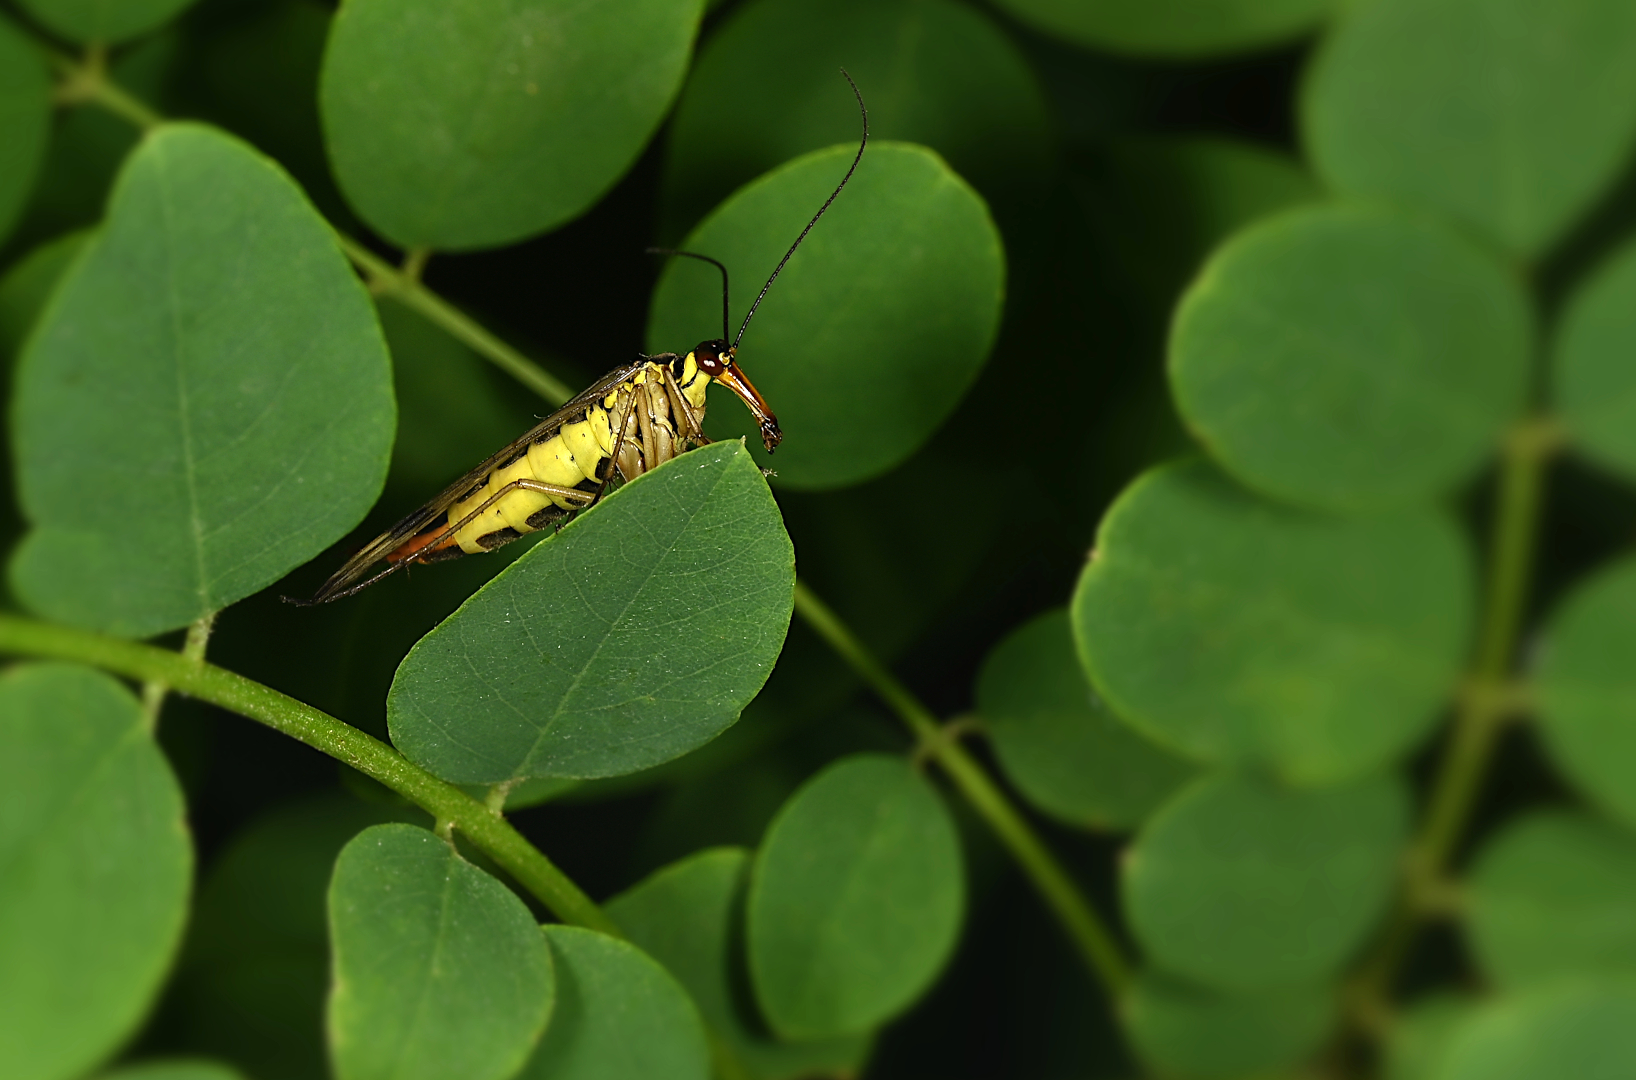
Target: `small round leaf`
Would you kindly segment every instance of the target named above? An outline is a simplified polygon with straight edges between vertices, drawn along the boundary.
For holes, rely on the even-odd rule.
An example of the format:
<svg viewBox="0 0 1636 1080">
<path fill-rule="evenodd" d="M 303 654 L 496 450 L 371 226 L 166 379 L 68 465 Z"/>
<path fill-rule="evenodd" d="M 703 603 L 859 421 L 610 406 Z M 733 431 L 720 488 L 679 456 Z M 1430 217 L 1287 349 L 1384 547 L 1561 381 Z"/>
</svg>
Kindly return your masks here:
<svg viewBox="0 0 1636 1080">
<path fill-rule="evenodd" d="M 634 887 L 606 902 L 604 908 L 634 944 L 666 967 L 688 991 L 712 1032 L 728 1042 L 733 1056 L 756 1080 L 792 1080 L 860 1071 L 871 1042 L 865 1035 L 806 1041 L 784 1041 L 768 1036 L 757 1019 L 744 1015 L 735 983 L 743 959 L 737 943 L 742 930 L 742 897 L 750 866 L 750 854 L 739 848 L 711 848 L 659 870 Z"/>
<path fill-rule="evenodd" d="M 1334 0 L 1058 0 L 996 0 L 1003 9 L 1042 32 L 1089 48 L 1146 57 L 1198 58 L 1278 45 L 1316 27 L 1339 4 Z"/>
<path fill-rule="evenodd" d="M 1620 173 L 1636 136 L 1636 6 L 1615 0 L 1374 0 L 1350 5 L 1324 42 L 1308 73 L 1300 104 L 1305 142 L 1319 172 L 1338 192 L 1386 198 L 1427 206 L 1462 220 L 1520 254 L 1537 255 L 1560 237 Z"/>
<path fill-rule="evenodd" d="M 726 730 L 765 683 L 782 648 L 793 606 L 794 552 L 769 489 L 741 444 L 721 441 L 684 455 L 636 479 L 518 559 L 415 645 L 399 667 L 387 702 L 392 742 L 409 758 L 445 779 L 463 784 L 541 776 L 586 778 L 623 775 L 682 756 Z"/>
<path fill-rule="evenodd" d="M 960 175 L 993 200 L 1035 194 L 1052 165 L 1052 133 L 1045 94 L 1024 55 L 991 19 L 974 6 L 951 0 L 755 0 L 738 6 L 705 41 L 670 126 L 664 185 L 665 215 L 678 229 L 694 223 L 738 186 L 798 155 L 858 138 L 859 116 L 839 69 L 853 76 L 870 112 L 871 138 L 921 143 L 940 153 Z"/>
<path fill-rule="evenodd" d="M 1152 469 L 1124 492 L 1103 519 L 1094 556 L 1082 575 L 1072 608 L 1080 653 L 1094 684 L 1117 715 L 1157 741 L 1209 762 L 1266 766 L 1294 783 L 1325 783 L 1366 772 L 1399 756 L 1427 731 L 1457 680 L 1470 622 L 1473 573 L 1465 540 L 1445 513 L 1429 510 L 1357 519 L 1337 519 L 1273 505 L 1244 492 L 1201 461 Z"/>
<path fill-rule="evenodd" d="M 52 664 L 16 666 L 0 675 L 0 883 L 0 1073 L 7 1078 L 62 1078 L 82 1075 L 126 1039 L 150 1008 L 183 933 L 193 860 L 179 787 L 129 691 L 107 675 L 76 666 Z"/>
<path fill-rule="evenodd" d="M 1578 587 L 1549 619 L 1543 637 L 1536 686 L 1541 733 L 1556 767 L 1582 792 L 1628 826 L 1636 826 L 1636 727 L 1629 722 L 1636 709 L 1636 559 L 1626 559 L 1605 569 Z"/>
<path fill-rule="evenodd" d="M 593 931 L 561 925 L 544 926 L 556 969 L 557 999 L 549 1029 L 517 1080 L 706 1080 L 710 1075 L 709 1045 L 698 1011 L 678 982 L 655 961 L 630 944 Z"/>
<path fill-rule="evenodd" d="M 776 467 L 781 485 L 810 489 L 848 486 L 897 466 L 924 442 L 948 416 L 982 368 L 999 326 L 1005 267 L 1000 237 L 982 199 L 934 153 L 916 145 L 871 143 L 851 182 L 781 273 L 746 334 L 739 362 L 782 420 L 785 442 L 765 465 Z M 836 147 L 799 158 L 740 189 L 697 228 L 681 246 L 722 260 L 737 275 L 732 318 L 741 320 L 767 275 L 846 171 L 855 147 Z M 684 349 L 719 332 L 722 299 L 719 275 L 693 260 L 677 259 L 665 268 L 652 302 L 647 338 L 654 351 Z M 744 408 L 729 400 L 710 411 L 712 431 L 748 434 L 754 429 Z"/>
<path fill-rule="evenodd" d="M 50 74 L 37 48 L 6 19 L 0 15 L 0 241 L 6 237 L 29 197 L 46 151 L 52 110 Z"/>
<path fill-rule="evenodd" d="M 207 126 L 167 125 L 148 135 L 125 165 L 111 199 L 107 224 L 59 284 L 18 366 L 14 433 L 21 507 L 33 527 L 12 559 L 12 586 L 29 605 L 55 619 L 129 636 L 146 636 L 188 624 L 260 590 L 341 537 L 364 516 L 384 480 L 394 423 L 389 361 L 367 294 L 337 249 L 331 231 L 281 169 L 241 142 Z"/>
<path fill-rule="evenodd" d="M 1197 772 L 1195 768 L 1124 725 L 1089 686 L 1077 657 L 1067 611 L 1057 610 L 1041 616 L 1013 632 L 990 653 L 979 675 L 976 691 L 977 709 L 1008 779 L 1038 808 L 1065 821 L 1084 826 L 1115 829 L 1135 827 Z"/>
<path fill-rule="evenodd" d="M 54 32 L 76 42 L 110 44 L 131 38 L 161 26 L 192 4 L 194 0 L 45 0 L 18 0 L 19 5 L 42 24 Z"/>
<path fill-rule="evenodd" d="M 814 1038 L 866 1031 L 913 1003 L 942 969 L 957 940 L 964 907 L 962 860 L 953 822 L 932 787 L 903 760 L 885 755 L 859 754 L 836 761 L 797 791 L 770 827 L 755 865 L 747 905 L 747 950 L 755 994 L 772 1029 L 790 1038 Z"/>
<path fill-rule="evenodd" d="M 1240 775 L 1225 774 L 1200 782 L 1149 820 L 1123 862 L 1124 904 L 1134 932 L 1149 957 L 1161 968 L 1218 990 L 1247 991 L 1314 983 L 1334 975 L 1366 937 L 1388 902 L 1409 821 L 1408 793 L 1395 777 L 1378 775 L 1349 785 L 1296 791 Z"/>
<path fill-rule="evenodd" d="M 1493 1002 L 1475 1011 L 1456 1033 L 1430 1080 L 1621 1080 L 1629 1078 L 1632 1062 L 1636 1062 L 1636 986 L 1628 982 L 1589 983 L 1554 986 Z"/>
<path fill-rule="evenodd" d="M 357 215 L 396 244 L 451 250 L 501 246 L 547 230 L 582 214 L 631 166 L 662 120 L 683 81 L 702 8 L 700 0 L 631 0 L 618 4 L 573 4 L 557 0 L 348 0 L 335 17 L 321 73 L 320 106 L 330 158 L 341 189 Z"/>
<path fill-rule="evenodd" d="M 1437 993 L 1413 1002 L 1401 1011 L 1389 1029 L 1384 1050 L 1384 1080 L 1433 1080 L 1452 1041 L 1477 1008 L 1475 1000 L 1455 994 Z"/>
<path fill-rule="evenodd" d="M 335 970 L 327 1018 L 334 1068 L 339 1080 L 508 1080 L 531 1054 L 551 1012 L 554 989 L 552 957 L 538 926 L 523 902 L 500 882 L 462 859 L 450 844 L 424 829 L 400 823 L 369 827 L 347 844 L 337 860 L 327 899 Z"/>
<path fill-rule="evenodd" d="M 1332 987 L 1320 986 L 1230 995 L 1199 989 L 1152 972 L 1140 975 L 1121 1007 L 1121 1016 L 1137 1052 L 1157 1075 L 1192 1080 L 1232 1080 L 1269 1074 L 1295 1065 L 1318 1049 L 1337 1017 L 1337 1000 Z"/>
<path fill-rule="evenodd" d="M 1431 220 L 1345 204 L 1313 207 L 1279 216 L 1239 233 L 1212 257 L 1177 308 L 1170 341 L 1169 372 L 1178 407 L 1195 435 L 1229 471 L 1252 487 L 1291 501 L 1339 511 L 1371 510 L 1426 500 L 1469 478 L 1491 454 L 1502 429 L 1524 406 L 1531 345 L 1531 317 L 1527 299 L 1514 275 L 1478 247 Z"/>
<path fill-rule="evenodd" d="M 1636 349 L 1636 245 L 1626 245 L 1574 291 L 1567 304 L 1553 348 L 1553 395 L 1564 426 L 1577 451 L 1626 479 L 1636 479 L 1636 368 L 1628 360 Z"/>
<path fill-rule="evenodd" d="M 99 1076 L 96 1080 L 244 1080 L 243 1075 L 237 1070 L 225 1064 L 201 1059 L 163 1059 L 128 1065 Z"/>
<path fill-rule="evenodd" d="M 1584 974 L 1636 976 L 1636 919 L 1631 919 L 1631 898 L 1636 895 L 1636 835 L 1586 815 L 1548 810 L 1525 817 L 1488 842 L 1479 856 L 1468 885 L 1468 934 L 1484 971 L 1501 987 L 1516 989 L 1569 975 Z"/>
</svg>

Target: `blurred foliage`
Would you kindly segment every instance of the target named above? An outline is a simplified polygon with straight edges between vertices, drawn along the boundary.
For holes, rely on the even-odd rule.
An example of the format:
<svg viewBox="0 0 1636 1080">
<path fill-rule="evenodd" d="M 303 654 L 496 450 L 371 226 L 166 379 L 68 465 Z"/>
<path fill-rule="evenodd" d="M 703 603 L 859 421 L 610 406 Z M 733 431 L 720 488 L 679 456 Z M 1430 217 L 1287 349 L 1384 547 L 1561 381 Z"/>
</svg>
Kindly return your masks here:
<svg viewBox="0 0 1636 1080">
<path fill-rule="evenodd" d="M 605 908 L 623 935 L 559 924 L 474 841 L 360 774 L 214 708 L 68 664 L 19 662 L 0 675 L 0 1067 L 7 1080 L 436 1077 L 1080 1077 L 1599 1080 L 1636 1075 L 1636 494 L 1636 10 L 1625 0 L 716 0 L 573 6 L 561 0 L 7 0 L 0 4 L 0 354 L 7 411 L 0 535 L 10 552 L 3 610 L 198 652 L 220 665 L 335 714 L 488 803 Z M 720 332 L 723 299 L 712 267 L 642 251 L 680 243 L 731 268 L 730 339 L 787 247 L 849 166 L 860 127 L 841 67 L 868 103 L 870 142 L 853 179 L 757 307 L 738 359 L 783 421 L 784 444 L 769 458 L 737 399 L 712 391 L 709 446 L 614 491 L 588 515 L 485 556 L 404 572 L 343 603 L 295 608 L 347 554 L 554 408 L 503 374 L 505 342 L 580 387 L 640 350 L 684 351 Z M 906 736 L 821 624 L 790 620 L 796 573 L 946 730 Z M 1092 962 L 1060 890 L 1087 895 L 1130 962 L 1129 981 Z M 953 743 L 1001 786 L 984 802 L 950 765 Z M 1018 837 L 1038 837 L 1068 871 L 1043 904 L 1039 860 Z"/>
</svg>

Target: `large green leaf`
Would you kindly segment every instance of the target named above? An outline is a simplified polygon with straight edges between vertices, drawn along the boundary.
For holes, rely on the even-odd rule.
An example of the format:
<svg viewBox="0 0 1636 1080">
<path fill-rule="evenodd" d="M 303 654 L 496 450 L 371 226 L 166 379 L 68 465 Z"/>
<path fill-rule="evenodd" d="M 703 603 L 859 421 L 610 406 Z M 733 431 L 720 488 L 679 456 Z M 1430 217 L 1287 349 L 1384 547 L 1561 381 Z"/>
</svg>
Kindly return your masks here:
<svg viewBox="0 0 1636 1080">
<path fill-rule="evenodd" d="M 1513 274 L 1486 252 L 1431 220 L 1345 204 L 1314 207 L 1280 216 L 1242 232 L 1216 253 L 1184 297 L 1173 321 L 1168 369 L 1178 405 L 1193 432 L 1225 467 L 1250 486 L 1295 502 L 1336 510 L 1375 509 L 1425 500 L 1470 477 L 1493 451 L 1499 431 L 1523 409 L 1533 333 L 1528 299 Z"/>
<path fill-rule="evenodd" d="M 740 362 L 781 419 L 786 439 L 773 459 L 781 484 L 799 488 L 838 488 L 874 476 L 902 462 L 946 419 L 980 370 L 998 329 L 1005 269 L 1000 237 L 981 199 L 932 152 L 915 145 L 871 144 L 852 181 L 783 271 L 745 336 Z M 737 191 L 694 231 L 681 246 L 719 258 L 738 275 L 732 317 L 741 318 L 767 275 L 840 179 L 855 148 L 834 147 L 798 159 Z M 662 274 L 650 311 L 647 339 L 652 350 L 681 350 L 718 333 L 721 305 L 719 277 L 707 266 L 678 258 Z M 711 414 L 711 431 L 753 432 L 746 411 L 721 393 Z"/>
<path fill-rule="evenodd" d="M 1544 632 L 1537 677 L 1540 729 L 1554 763 L 1579 790 L 1629 826 L 1636 826 L 1636 728 L 1629 719 L 1636 711 L 1636 559 L 1625 559 L 1605 569 L 1580 586 L 1553 613 Z"/>
<path fill-rule="evenodd" d="M 740 443 L 723 442 L 700 448 L 638 478 L 509 566 L 410 651 L 397 672 L 387 704 L 393 742 L 411 759 L 452 782 L 489 783 L 530 776 L 599 777 L 634 772 L 680 756 L 713 738 L 732 723 L 765 682 L 784 642 L 793 605 L 794 552 L 765 482 Z"/>
<path fill-rule="evenodd" d="M 631 944 L 593 931 L 550 924 L 544 928 L 553 955 L 557 981 L 557 1002 L 550 1027 L 517 1080 L 706 1080 L 710 1075 L 709 1046 L 697 1009 L 681 986 L 664 968 Z"/>
<path fill-rule="evenodd" d="M 180 790 L 131 693 L 106 675 L 72 665 L 17 666 L 0 675 L 0 1017 L 0 1074 L 11 1080 L 65 1080 L 82 1075 L 118 1046 L 148 1010 L 180 939 L 186 914 L 192 861 Z"/>
<path fill-rule="evenodd" d="M 19 365 L 14 431 L 21 507 L 33 527 L 11 564 L 13 586 L 29 605 L 54 618 L 134 637 L 185 625 L 255 592 L 322 550 L 356 524 L 381 489 L 394 423 L 389 363 L 369 301 L 320 218 L 277 166 L 218 130 L 178 124 L 151 133 L 121 172 L 104 229 L 57 290 Z"/>
<path fill-rule="evenodd" d="M 1350 520 L 1285 509 L 1244 493 L 1203 462 L 1163 466 L 1139 478 L 1114 504 L 1101 526 L 1096 550 L 1079 583 L 1072 609 L 1080 652 L 1094 683 L 1117 715 L 1155 739 L 1206 761 L 1269 767 L 1292 782 L 1321 783 L 1363 773 L 1396 757 L 1423 735 L 1456 683 L 1470 622 L 1473 574 L 1465 541 L 1446 514 L 1429 510 Z"/>
<path fill-rule="evenodd" d="M 1595 974 L 1636 976 L 1636 919 L 1631 918 L 1631 902 L 1636 893 L 1636 836 L 1601 820 L 1562 811 L 1537 812 L 1514 823 L 1485 845 L 1472 872 L 1468 888 L 1468 935 L 1483 969 L 1496 984 L 1512 990 L 1572 975 Z"/>
<path fill-rule="evenodd" d="M 348 0 L 335 18 L 322 70 L 320 104 L 330 158 L 344 195 L 361 218 L 398 245 L 460 250 L 503 245 L 549 229 L 583 213 L 629 168 L 662 120 L 683 80 L 702 8 L 700 0 L 636 0 L 619 4 L 576 4 L 562 0 Z"/>
<path fill-rule="evenodd" d="M 136 36 L 160 26 L 192 4 L 196 0 L 18 0 L 19 5 L 52 31 L 76 42 L 109 44 Z"/>
<path fill-rule="evenodd" d="M 1037 807 L 1070 823 L 1101 828 L 1134 828 L 1193 775 L 1195 768 L 1125 726 L 1088 685 L 1076 653 L 1068 613 L 1061 609 L 1044 614 L 1010 634 L 986 659 L 976 685 L 976 706 L 1007 777 Z"/>
<path fill-rule="evenodd" d="M 1636 347 L 1636 245 L 1625 245 L 1572 294 L 1554 340 L 1552 391 L 1561 419 L 1576 450 L 1628 480 L 1636 479 L 1636 367 L 1628 361 Z"/>
<path fill-rule="evenodd" d="M 738 186 L 800 154 L 858 138 L 859 115 L 837 70 L 843 68 L 855 79 L 871 116 L 871 137 L 921 143 L 943 155 L 955 170 L 991 199 L 1034 194 L 1050 171 L 1052 153 L 1050 124 L 1044 92 L 1024 56 L 986 15 L 959 0 L 756 0 L 738 6 L 704 43 L 670 127 L 664 189 L 666 218 L 677 228 L 690 225 Z"/>
<path fill-rule="evenodd" d="M 1457 217 L 1522 255 L 1536 255 L 1560 237 L 1619 173 L 1636 138 L 1636 8 L 1623 0 L 1377 0 L 1352 5 L 1327 37 L 1308 74 L 1301 101 L 1303 137 L 1319 172 L 1340 192 L 1418 203 Z"/>
<path fill-rule="evenodd" d="M 163 1059 L 128 1065 L 99 1076 L 96 1080 L 243 1080 L 243 1076 L 236 1069 L 217 1062 L 200 1059 Z"/>
<path fill-rule="evenodd" d="M 1194 58 L 1277 45 L 1315 27 L 1338 3 L 1334 0 L 1084 0 L 996 0 L 1001 7 L 1041 32 L 1092 48 L 1142 56 Z"/>
<path fill-rule="evenodd" d="M 871 1043 L 865 1035 L 813 1041 L 781 1041 L 765 1033 L 755 1017 L 746 1017 L 735 981 L 741 978 L 742 953 L 736 942 L 742 930 L 741 898 L 749 871 L 750 854 L 739 848 L 713 848 L 660 870 L 603 906 L 633 943 L 664 965 L 688 991 L 713 1034 L 726 1040 L 728 1051 L 753 1080 L 799 1080 L 804 1077 L 858 1071 Z"/>
<path fill-rule="evenodd" d="M 1121 1015 L 1136 1050 L 1157 1075 L 1192 1080 L 1240 1080 L 1245 1077 L 1266 1075 L 1295 1065 L 1318 1049 L 1337 1017 L 1336 993 L 1325 985 L 1247 994 L 1224 994 L 1204 990 L 1148 972 L 1139 977 L 1122 1004 Z"/>
<path fill-rule="evenodd" d="M 1550 986 L 1531 993 L 1495 1000 L 1476 1011 L 1460 1028 L 1439 1060 L 1430 1080 L 1624 1080 L 1628 1080 L 1636 1053 L 1636 983 L 1593 983 Z"/>
<path fill-rule="evenodd" d="M 835 762 L 797 791 L 770 827 L 755 864 L 747 905 L 748 960 L 756 997 L 772 1029 L 788 1037 L 813 1038 L 867 1031 L 912 1004 L 938 974 L 957 941 L 964 908 L 962 860 L 954 825 L 934 790 L 906 761 L 885 755 L 857 754 Z"/>
<path fill-rule="evenodd" d="M 1398 1013 L 1388 1032 L 1383 1055 L 1384 1080 L 1433 1080 L 1455 1036 L 1478 1007 L 1472 998 L 1456 994 L 1434 993 L 1411 1002 Z"/>
<path fill-rule="evenodd" d="M 1311 790 L 1291 790 L 1245 776 L 1224 774 L 1199 783 L 1148 821 L 1122 865 L 1125 907 L 1136 937 L 1158 967 L 1222 990 L 1245 991 L 1312 984 L 1335 974 L 1368 934 L 1390 897 L 1409 821 L 1408 791 L 1395 777 L 1377 776 L 1347 785 Z"/>
<path fill-rule="evenodd" d="M 51 112 L 51 81 L 43 56 L 6 18 L 0 15 L 0 241 L 5 238 L 29 197 L 46 150 Z"/>
<path fill-rule="evenodd" d="M 550 1017 L 554 992 L 552 957 L 538 926 L 523 902 L 500 882 L 462 859 L 453 846 L 425 829 L 399 823 L 369 827 L 350 842 L 337 858 L 328 901 L 334 961 L 333 988 L 327 1011 L 334 1072 L 343 1080 L 508 1080 L 529 1057 Z"/>
</svg>

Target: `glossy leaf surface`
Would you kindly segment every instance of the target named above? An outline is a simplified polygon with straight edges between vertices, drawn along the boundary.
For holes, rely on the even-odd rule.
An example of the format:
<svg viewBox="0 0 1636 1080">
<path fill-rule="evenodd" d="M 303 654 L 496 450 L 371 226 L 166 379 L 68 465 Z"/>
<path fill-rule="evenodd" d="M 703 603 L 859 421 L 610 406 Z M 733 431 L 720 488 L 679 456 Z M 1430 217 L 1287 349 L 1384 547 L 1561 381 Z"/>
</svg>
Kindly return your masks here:
<svg viewBox="0 0 1636 1080">
<path fill-rule="evenodd" d="M 1228 470 L 1250 486 L 1289 501 L 1339 511 L 1372 510 L 1424 501 L 1469 478 L 1492 453 L 1500 431 L 1523 407 L 1532 342 L 1529 301 L 1511 272 L 1486 252 L 1436 222 L 1376 208 L 1327 205 L 1282 215 L 1238 234 L 1211 258 L 1180 303 L 1170 336 L 1169 372 L 1178 407 L 1195 435 Z"/>
<path fill-rule="evenodd" d="M 592 931 L 555 924 L 542 928 L 550 945 L 557 977 L 557 1001 L 550 1026 L 532 1058 L 518 1075 L 519 1080 L 646 1080 L 656 1077 L 678 1080 L 707 1080 L 711 1073 L 707 1038 L 696 1007 L 678 982 L 657 963 L 631 944 Z"/>
<path fill-rule="evenodd" d="M 1337 4 L 1332 0 L 1098 0 L 999 0 L 999 5 L 1020 20 L 1046 34 L 1095 49 L 1151 57 L 1195 58 L 1277 45 L 1317 26 Z"/>
<path fill-rule="evenodd" d="M 413 647 L 398 670 L 387 705 L 393 741 L 408 757 L 449 781 L 487 783 L 530 776 L 599 777 L 638 771 L 686 753 L 728 728 L 765 682 L 784 642 L 793 602 L 793 550 L 765 481 L 737 441 L 703 447 L 642 476 L 525 554 Z"/>
<path fill-rule="evenodd" d="M 326 225 L 280 168 L 228 135 L 200 125 L 173 125 L 150 133 L 121 173 L 103 231 L 60 286 L 19 365 L 14 433 L 21 507 L 33 527 L 10 566 L 14 588 L 29 605 L 53 618 L 124 635 L 144 636 L 184 625 L 259 590 L 325 548 L 357 523 L 381 489 L 395 421 L 387 356 L 368 298 L 340 254 Z"/>
<path fill-rule="evenodd" d="M 1609 566 L 1577 587 L 1551 616 L 1544 631 L 1537 676 L 1540 728 L 1547 749 L 1561 773 L 1581 792 L 1628 826 L 1636 826 L 1636 730 L 1628 720 L 1636 708 L 1636 598 L 1636 560 L 1624 560 Z"/>
<path fill-rule="evenodd" d="M 1215 989 L 1245 991 L 1312 984 L 1337 973 L 1385 910 L 1409 820 L 1408 793 L 1394 777 L 1377 776 L 1347 785 L 1299 792 L 1244 777 L 1225 774 L 1198 783 L 1149 821 L 1125 857 L 1122 882 L 1125 907 L 1135 935 L 1157 966 Z"/>
<path fill-rule="evenodd" d="M 747 906 L 747 949 L 755 995 L 772 1029 L 788 1037 L 812 1038 L 865 1031 L 907 1007 L 934 979 L 953 950 L 964 912 L 964 883 L 960 850 L 952 822 L 934 790 L 906 761 L 884 755 L 858 754 L 839 759 L 794 794 L 770 827 L 755 864 Z"/>
<path fill-rule="evenodd" d="M 149 1010 L 180 940 L 187 909 L 193 855 L 183 816 L 182 794 L 131 693 L 107 675 L 71 665 L 18 665 L 0 675 L 0 884 L 0 1037 L 0 1074 L 11 1080 L 54 1080 L 83 1074 L 115 1050 Z"/>
<path fill-rule="evenodd" d="M 865 1059 L 871 1041 L 864 1035 L 812 1041 L 782 1041 L 768 1035 L 757 1017 L 746 1016 L 739 983 L 743 958 L 737 941 L 742 933 L 742 894 L 749 875 L 751 855 L 741 848 L 716 848 L 703 851 L 658 871 L 603 906 L 637 947 L 666 967 L 688 991 L 712 1033 L 727 1040 L 732 1055 L 754 1080 L 785 1080 L 857 1070 Z"/>
<path fill-rule="evenodd" d="M 324 59 L 320 102 L 330 160 L 344 195 L 360 217 L 399 246 L 466 249 L 504 245 L 550 229 L 584 212 L 630 167 L 663 118 L 682 83 L 702 9 L 701 0 L 638 0 L 622 4 L 573 4 L 558 0 L 350 0 L 336 15 Z"/>
<path fill-rule="evenodd" d="M 1082 658 L 1096 687 L 1119 716 L 1153 738 L 1208 762 L 1265 766 L 1296 783 L 1327 783 L 1373 769 L 1406 750 L 1430 727 L 1457 678 L 1471 616 L 1472 571 L 1465 540 L 1443 512 L 1421 511 L 1348 520 L 1285 509 L 1245 493 L 1201 461 L 1152 469 L 1123 493 L 1103 520 L 1094 557 L 1081 577 L 1072 610 Z"/>
<path fill-rule="evenodd" d="M 0 241 L 7 236 L 30 195 L 46 151 L 51 115 L 51 80 L 45 62 L 34 45 L 7 19 L 0 17 Z"/>
<path fill-rule="evenodd" d="M 1067 611 L 1059 610 L 1042 615 L 1013 632 L 990 653 L 979 675 L 976 691 L 977 710 L 1006 775 L 1034 805 L 1060 819 L 1083 826 L 1117 829 L 1135 827 L 1197 772 L 1191 764 L 1158 747 L 1122 723 L 1090 687 L 1079 663 Z"/>
<path fill-rule="evenodd" d="M 851 182 L 780 275 L 745 335 L 738 360 L 779 417 L 786 436 L 776 455 L 763 463 L 777 469 L 780 485 L 806 489 L 841 487 L 866 479 L 903 462 L 947 417 L 981 369 L 998 329 L 1005 269 L 1001 240 L 982 200 L 933 153 L 911 144 L 871 143 Z M 764 279 L 845 173 L 856 145 L 814 152 L 761 177 L 726 200 L 680 246 L 721 259 L 734 274 L 733 334 Z M 666 267 L 655 293 L 646 334 L 651 351 L 679 350 L 720 332 L 720 277 L 708 266 L 679 258 Z M 751 433 L 754 426 L 742 406 L 717 390 L 707 426 L 712 432 Z"/>
<path fill-rule="evenodd" d="M 1335 1021 L 1337 1010 L 1336 995 L 1331 988 L 1322 986 L 1248 994 L 1228 995 L 1194 988 L 1178 981 L 1148 973 L 1138 978 L 1123 1006 L 1122 1018 L 1139 1055 L 1161 1076 L 1205 1080 L 1226 1080 L 1268 1074 L 1298 1064 L 1319 1047 Z"/>
<path fill-rule="evenodd" d="M 456 1075 L 467 1080 L 503 1080 L 514 1075 L 533 1049 L 551 1014 L 554 988 L 552 958 L 537 924 L 523 902 L 500 882 L 462 859 L 450 845 L 428 830 L 391 823 L 368 828 L 351 841 L 337 858 L 328 901 L 335 972 L 327 1019 L 335 1073 L 343 1080 L 439 1080 Z"/>
<path fill-rule="evenodd" d="M 1530 0 L 1381 0 L 1350 6 L 1326 39 L 1309 71 L 1301 102 L 1304 141 L 1319 173 L 1339 192 L 1427 206 L 1457 218 L 1519 254 L 1535 256 L 1553 243 L 1615 178 L 1636 139 L 1636 9 L 1621 0 L 1563 0 L 1542 6 Z"/>
</svg>

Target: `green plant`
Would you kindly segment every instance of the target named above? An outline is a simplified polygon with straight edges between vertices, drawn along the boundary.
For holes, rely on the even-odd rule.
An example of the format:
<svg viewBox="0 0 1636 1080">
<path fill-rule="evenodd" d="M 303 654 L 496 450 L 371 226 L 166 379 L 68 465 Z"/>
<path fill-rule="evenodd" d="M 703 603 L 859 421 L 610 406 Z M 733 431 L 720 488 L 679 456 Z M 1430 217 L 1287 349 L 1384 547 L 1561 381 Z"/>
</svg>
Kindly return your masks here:
<svg viewBox="0 0 1636 1080">
<path fill-rule="evenodd" d="M 0 827 L 0 1073 L 14 1078 L 796 1077 L 826 1075 L 1386 1076 L 1394 1080 L 1626 1076 L 1636 1064 L 1635 741 L 1636 581 L 1627 562 L 1636 472 L 1636 258 L 1625 244 L 1636 128 L 1636 10 L 1620 0 L 1171 1 L 1143 3 L 762 0 L 565 5 L 554 0 L 202 0 L 13 0 L 0 17 L 0 346 L 10 363 L 7 610 L 1 614 Z M 710 444 L 625 486 L 557 533 L 391 579 L 343 603 L 295 609 L 338 558 L 635 349 L 682 349 L 717 332 L 720 294 L 707 266 L 643 262 L 643 246 L 668 242 L 722 258 L 735 272 L 734 318 L 846 166 L 856 132 L 843 63 L 869 101 L 873 139 L 855 178 L 770 291 L 740 354 L 788 435 L 770 460 L 734 400 L 714 403 Z M 1299 158 L 1243 139 L 1295 110 Z M 1230 90 L 1271 84 L 1270 101 L 1221 117 Z M 1207 136 L 1164 134 L 1172 108 Z"/>
</svg>

